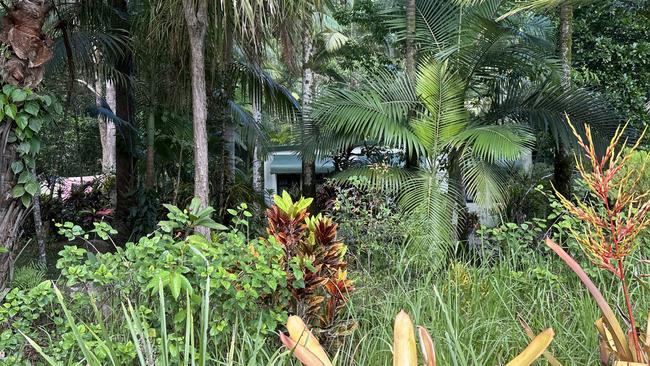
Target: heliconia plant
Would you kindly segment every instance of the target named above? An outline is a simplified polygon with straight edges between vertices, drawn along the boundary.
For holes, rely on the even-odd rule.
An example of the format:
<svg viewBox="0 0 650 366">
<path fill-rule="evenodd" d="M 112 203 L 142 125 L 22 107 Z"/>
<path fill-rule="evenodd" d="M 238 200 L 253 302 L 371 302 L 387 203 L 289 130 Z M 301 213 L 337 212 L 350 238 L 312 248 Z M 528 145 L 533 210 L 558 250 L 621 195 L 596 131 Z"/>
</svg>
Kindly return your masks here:
<svg viewBox="0 0 650 366">
<path fill-rule="evenodd" d="M 287 322 L 288 338 L 284 333 L 280 332 L 280 338 L 282 342 L 304 366 L 332 366 L 330 359 L 318 340 L 298 316 L 290 316 Z M 414 326 L 408 314 L 402 310 L 397 315 L 394 322 L 393 345 L 393 366 L 418 366 L 418 356 Z M 506 366 L 523 366 L 530 365 L 543 354 L 554 338 L 553 328 L 548 328 L 533 338 L 530 344 Z M 420 348 L 425 366 L 436 366 L 437 362 L 433 340 L 427 330 L 421 326 L 417 326 L 417 333 L 420 343 Z"/>
<path fill-rule="evenodd" d="M 590 127 L 585 125 L 586 142 L 573 126 L 569 123 L 589 163 L 588 167 L 576 156 L 576 166 L 584 182 L 595 199 L 589 200 L 576 199 L 577 204 L 556 192 L 566 211 L 584 223 L 584 232 L 571 231 L 572 236 L 583 250 L 592 264 L 611 273 L 619 282 L 623 292 L 629 325 L 629 329 L 624 332 L 615 314 L 602 294 L 577 262 L 549 237 L 545 243 L 575 272 L 597 303 L 603 316 L 595 322 L 600 338 L 601 360 L 603 364 L 626 365 L 650 365 L 650 326 L 642 337 L 638 334 L 634 313 L 633 304 L 629 293 L 625 262 L 638 245 L 637 237 L 650 223 L 650 192 L 637 192 L 636 188 L 643 174 L 643 169 L 624 171 L 624 166 L 638 147 L 643 135 L 631 147 L 627 148 L 626 140 L 622 141 L 626 126 L 618 128 L 603 155 L 598 158 Z"/>
<path fill-rule="evenodd" d="M 294 202 L 286 191 L 281 196 L 275 195 L 274 200 L 275 204 L 267 210 L 268 222 L 267 233 L 285 249 L 284 265 L 287 276 L 287 283 L 294 301 L 291 312 L 300 315 L 310 324 L 320 330 L 329 329 L 337 325 L 337 329 L 346 330 L 355 324 L 336 324 L 337 313 L 347 304 L 350 293 L 354 291 L 353 282 L 348 278 L 347 263 L 344 257 L 348 248 L 337 237 L 337 226 L 331 219 L 320 214 L 312 217 L 307 209 L 312 202 L 312 198 L 301 198 Z"/>
</svg>

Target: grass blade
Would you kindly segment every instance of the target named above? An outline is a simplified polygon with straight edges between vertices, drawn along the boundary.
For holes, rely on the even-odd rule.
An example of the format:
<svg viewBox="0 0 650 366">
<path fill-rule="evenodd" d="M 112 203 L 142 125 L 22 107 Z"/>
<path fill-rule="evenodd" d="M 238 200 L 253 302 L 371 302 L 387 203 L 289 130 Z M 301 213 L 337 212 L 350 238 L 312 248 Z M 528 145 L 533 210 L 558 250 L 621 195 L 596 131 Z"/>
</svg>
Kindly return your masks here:
<svg viewBox="0 0 650 366">
<path fill-rule="evenodd" d="M 602 313 L 606 324 L 612 333 L 615 344 L 620 357 L 625 360 L 632 360 L 632 354 L 626 339 L 625 333 L 621 327 L 614 313 L 602 294 L 581 267 L 575 260 L 550 238 L 546 238 L 546 243 L 576 274 L 588 290 L 596 302 Z"/>
</svg>

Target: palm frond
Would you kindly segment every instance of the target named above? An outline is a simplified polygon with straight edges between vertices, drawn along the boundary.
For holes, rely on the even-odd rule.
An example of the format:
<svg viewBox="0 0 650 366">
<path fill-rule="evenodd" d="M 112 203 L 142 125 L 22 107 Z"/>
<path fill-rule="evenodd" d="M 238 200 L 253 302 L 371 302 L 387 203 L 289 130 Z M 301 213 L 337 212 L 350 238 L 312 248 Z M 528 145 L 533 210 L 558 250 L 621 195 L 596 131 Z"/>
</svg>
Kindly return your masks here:
<svg viewBox="0 0 650 366">
<path fill-rule="evenodd" d="M 445 175 L 435 169 L 422 169 L 417 174 L 406 181 L 400 186 L 399 206 L 407 216 L 412 219 L 412 228 L 409 232 L 411 239 L 415 241 L 420 245 L 425 245 L 433 252 L 440 252 L 445 250 L 454 239 L 453 200 L 449 198 L 456 196 L 457 192 L 453 192 L 453 187 L 445 183 Z"/>
<path fill-rule="evenodd" d="M 419 99 L 425 108 L 411 124 L 415 135 L 424 146 L 429 156 L 435 156 L 441 153 L 443 146 L 447 140 L 454 136 L 464 129 L 467 123 L 468 115 L 464 105 L 464 83 L 457 75 L 450 70 L 447 62 L 438 62 L 431 60 L 422 64 L 418 71 L 417 90 Z"/>
<path fill-rule="evenodd" d="M 461 164 L 463 172 L 463 183 L 469 196 L 477 203 L 480 208 L 487 209 L 499 209 L 498 204 L 505 202 L 507 193 L 508 182 L 506 173 L 507 171 L 503 166 L 496 163 L 491 163 L 479 157 L 478 154 L 471 149 L 467 149 L 461 156 Z"/>
<path fill-rule="evenodd" d="M 508 161 L 513 162 L 520 158 L 526 153 L 531 151 L 534 145 L 535 139 L 529 126 L 518 124 L 504 124 L 502 125 L 477 125 L 471 126 L 460 132 L 450 139 L 449 144 L 456 149 L 462 149 L 464 146 L 470 148 L 474 156 L 489 164 L 495 164 L 501 162 Z"/>
<path fill-rule="evenodd" d="M 399 74 L 383 72 L 361 83 L 361 87 L 352 90 L 342 87 L 329 89 L 319 98 L 314 102 L 312 117 L 315 123 L 321 128 L 320 141 L 313 142 L 324 151 L 337 152 L 355 143 L 360 143 L 367 140 L 402 149 L 411 153 L 420 153 L 423 149 L 417 137 L 410 128 L 408 121 L 409 111 L 419 109 L 419 101 L 411 82 L 405 74 Z"/>
</svg>

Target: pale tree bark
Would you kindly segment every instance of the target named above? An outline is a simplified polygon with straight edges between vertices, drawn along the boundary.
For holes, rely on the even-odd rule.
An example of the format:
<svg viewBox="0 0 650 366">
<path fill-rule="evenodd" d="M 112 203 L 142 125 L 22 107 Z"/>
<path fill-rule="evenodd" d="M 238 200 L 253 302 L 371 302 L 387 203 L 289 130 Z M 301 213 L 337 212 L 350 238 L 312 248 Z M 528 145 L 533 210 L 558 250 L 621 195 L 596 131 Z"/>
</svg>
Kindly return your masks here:
<svg viewBox="0 0 650 366">
<path fill-rule="evenodd" d="M 204 52 L 208 18 L 207 13 L 207 0 L 198 0 L 197 5 L 191 0 L 183 0 L 184 14 L 188 30 L 191 52 L 192 106 L 194 141 L 195 180 L 194 193 L 195 197 L 199 199 L 203 208 L 209 206 L 208 145 L 207 128 L 206 124 L 207 116 L 207 95 L 205 77 L 205 69 Z M 210 231 L 206 228 L 200 228 L 199 233 L 208 236 Z"/>
<path fill-rule="evenodd" d="M 52 56 L 51 46 L 53 42 L 42 30 L 45 18 L 50 9 L 51 4 L 40 1 L 31 1 L 24 0 L 15 2 L 7 11 L 2 20 L 2 30 L 0 34 L 0 41 L 7 49 L 4 55 L 0 59 L 0 74 L 3 82 L 23 87 L 37 88 L 43 77 L 44 71 L 43 66 Z M 0 255 L 0 288 L 4 288 L 12 263 L 12 250 L 19 233 L 20 228 L 28 212 L 21 202 L 12 198 L 10 191 L 14 187 L 17 178 L 13 175 L 10 165 L 18 158 L 15 145 L 7 141 L 14 123 L 6 120 L 0 126 L 0 248 L 8 252 Z"/>
<path fill-rule="evenodd" d="M 416 63 L 415 59 L 416 51 L 415 43 L 416 21 L 416 0 L 406 0 L 406 29 L 405 52 L 405 61 L 407 74 L 411 80 L 415 80 L 416 72 Z"/>
<path fill-rule="evenodd" d="M 252 172 L 253 176 L 253 188 L 255 192 L 261 195 L 264 189 L 264 183 L 263 162 L 265 160 L 261 157 L 260 150 L 261 140 L 258 136 L 255 141 L 253 156 Z M 252 103 L 252 114 L 254 122 L 257 126 L 261 125 L 262 121 L 261 100 L 261 96 L 254 92 Z"/>
<path fill-rule="evenodd" d="M 316 193 L 315 178 L 315 152 L 310 150 L 307 142 L 310 138 L 309 134 L 314 132 L 309 127 L 311 120 L 311 106 L 313 97 L 314 85 L 314 73 L 312 69 L 311 64 L 314 48 L 311 32 L 310 19 L 303 25 L 302 40 L 302 89 L 301 96 L 302 118 L 302 166 L 302 194 L 307 197 L 314 197 Z"/>
<path fill-rule="evenodd" d="M 115 173 L 116 159 L 116 134 L 115 125 L 113 121 L 101 115 L 98 118 L 98 126 L 100 134 L 100 140 L 102 151 L 102 158 L 101 162 L 102 170 L 102 174 L 107 175 L 111 175 Z M 112 99 L 112 105 L 108 103 L 113 112 L 115 112 L 115 90 L 111 82 L 107 82 L 105 87 L 105 83 L 97 77 L 95 83 L 96 105 L 100 108 L 103 104 L 103 97 L 106 96 L 107 103 L 110 95 Z"/>
<path fill-rule="evenodd" d="M 572 5 L 565 1 L 560 7 L 560 21 L 558 33 L 558 49 L 562 71 L 561 80 L 562 84 L 566 87 L 570 87 L 571 83 L 572 41 L 572 22 L 573 14 Z M 561 140 L 557 140 L 554 155 L 554 170 L 553 183 L 558 192 L 566 197 L 571 197 L 571 192 L 573 161 L 567 152 L 565 147 Z"/>
</svg>

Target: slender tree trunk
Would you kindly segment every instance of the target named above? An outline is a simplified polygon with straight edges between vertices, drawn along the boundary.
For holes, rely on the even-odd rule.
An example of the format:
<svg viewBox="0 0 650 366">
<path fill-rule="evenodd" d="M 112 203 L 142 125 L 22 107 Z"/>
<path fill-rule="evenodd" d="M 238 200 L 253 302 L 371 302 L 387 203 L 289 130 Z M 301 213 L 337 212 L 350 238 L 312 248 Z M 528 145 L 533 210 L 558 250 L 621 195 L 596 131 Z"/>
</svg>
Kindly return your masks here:
<svg viewBox="0 0 650 366">
<path fill-rule="evenodd" d="M 314 45 L 311 33 L 311 28 L 310 24 L 303 25 L 302 42 L 302 91 L 301 96 L 302 118 L 302 180 L 302 194 L 307 197 L 314 197 L 316 193 L 315 170 L 315 151 L 311 151 L 308 142 L 312 136 L 309 135 L 316 132 L 311 127 L 311 106 L 313 95 L 314 85 L 314 73 L 311 66 Z M 312 21 L 308 19 L 307 23 Z"/>
<path fill-rule="evenodd" d="M 572 29 L 573 9 L 571 4 L 565 1 L 560 7 L 559 44 L 558 46 L 562 71 L 562 80 L 566 85 L 570 85 L 570 79 L 572 56 Z"/>
<path fill-rule="evenodd" d="M 407 30 L 405 44 L 405 62 L 407 75 L 412 82 L 415 82 L 416 78 L 416 47 L 415 43 L 416 21 L 416 0 L 406 0 L 406 26 Z M 405 154 L 406 165 L 407 169 L 415 170 L 419 167 L 419 163 L 417 154 L 413 154 L 406 151 Z M 408 114 L 410 119 L 415 116 L 415 110 L 410 110 Z"/>
<path fill-rule="evenodd" d="M 106 128 L 105 141 L 106 147 L 103 151 L 103 161 L 104 159 L 104 150 L 106 155 L 105 157 L 107 162 L 106 167 L 111 169 L 108 174 L 115 176 L 116 174 L 117 163 L 116 161 L 117 153 L 116 126 L 114 122 L 110 120 L 106 120 Z M 113 113 L 116 113 L 116 95 L 115 86 L 112 81 L 105 81 L 105 97 L 107 105 Z M 117 200 L 117 189 L 116 185 L 113 185 L 109 193 L 110 197 L 111 206 L 116 208 Z"/>
<path fill-rule="evenodd" d="M 113 121 L 103 116 L 98 116 L 98 124 L 100 135 L 100 141 L 102 149 L 102 174 L 107 175 L 111 175 L 115 173 L 116 157 L 116 141 L 115 126 Z M 108 87 L 104 88 L 107 85 L 97 77 L 95 82 L 96 102 L 97 108 L 102 107 L 104 95 L 108 99 L 109 96 Z M 114 113 L 115 92 L 114 88 L 111 87 L 113 106 L 110 106 Z"/>
<path fill-rule="evenodd" d="M 405 61 L 407 74 L 411 80 L 415 80 L 416 72 L 416 59 L 415 61 L 416 53 L 415 44 L 416 20 L 416 0 L 406 0 L 406 29 L 405 52 Z"/>
<path fill-rule="evenodd" d="M 258 194 L 263 194 L 264 186 L 264 176 L 263 163 L 264 159 L 260 155 L 260 146 L 261 142 L 258 136 L 255 141 L 255 144 L 253 152 L 252 172 L 253 178 L 253 189 Z M 262 122 L 261 99 L 261 95 L 255 94 L 252 103 L 252 109 L 253 119 L 256 125 L 260 126 Z"/>
<path fill-rule="evenodd" d="M 558 42 L 558 47 L 562 71 L 561 80 L 565 87 L 570 87 L 571 81 L 570 75 L 571 73 L 572 51 L 572 24 L 573 12 L 572 7 L 567 1 L 560 6 L 560 20 Z M 564 145 L 561 140 L 556 142 L 556 148 L 554 152 L 554 172 L 553 183 L 558 192 L 566 197 L 570 197 L 572 189 L 572 177 L 573 161 L 569 156 Z"/>
<path fill-rule="evenodd" d="M 229 204 L 228 199 L 230 196 L 230 189 L 234 185 L 236 172 L 236 143 L 235 138 L 236 124 L 231 115 L 230 110 L 229 103 L 233 98 L 234 90 L 233 77 L 231 74 L 231 67 L 233 60 L 233 31 L 231 26 L 225 26 L 223 46 L 221 54 L 221 59 L 220 72 L 222 93 L 218 99 L 221 104 L 221 117 L 223 132 L 223 144 L 224 174 L 220 197 L 220 212 L 222 217 Z M 227 1 L 225 6 L 229 9 L 234 5 Z"/>
<path fill-rule="evenodd" d="M 146 188 L 151 189 L 155 186 L 154 156 L 155 132 L 155 116 L 153 110 L 149 114 L 147 122 L 147 148 L 146 171 L 145 184 Z"/>
<path fill-rule="evenodd" d="M 46 239 L 46 234 L 43 227 L 40 197 L 40 193 L 33 197 L 32 203 L 33 207 L 33 218 L 34 222 L 35 234 L 37 239 L 38 249 L 38 253 L 39 261 L 43 266 L 47 266 L 46 251 L 45 245 Z M 33 173 L 36 177 L 36 169 L 33 169 Z"/>
<path fill-rule="evenodd" d="M 45 18 L 51 7 L 50 2 L 40 2 L 21 0 L 14 3 L 8 10 L 2 20 L 2 29 L 0 33 L 0 42 L 6 47 L 4 54 L 0 59 L 0 74 L 2 82 L 23 87 L 37 88 L 43 77 L 44 72 L 43 65 L 52 57 L 51 40 L 42 30 Z M 7 119 L 0 125 L 0 276 L 0 289 L 4 287 L 13 262 L 12 253 L 22 223 L 26 216 L 28 211 L 21 202 L 12 198 L 11 191 L 17 180 L 11 169 L 11 165 L 17 158 L 16 146 L 8 141 L 14 123 Z"/>
<path fill-rule="evenodd" d="M 118 241 L 123 242 L 127 240 L 132 230 L 132 223 L 128 218 L 134 199 L 131 194 L 134 188 L 135 181 L 134 177 L 136 133 L 134 105 L 133 101 L 132 86 L 128 79 L 113 84 L 115 92 L 115 113 L 123 122 L 120 133 L 121 138 L 116 140 L 116 199 L 114 223 L 119 232 Z M 127 0 L 113 0 L 113 6 L 127 16 L 115 16 L 114 27 L 121 29 L 130 29 L 130 20 L 128 16 L 128 7 Z M 125 75 L 134 75 L 132 54 L 127 52 L 116 62 L 116 69 Z"/>
<path fill-rule="evenodd" d="M 205 76 L 204 46 L 208 20 L 207 15 L 207 0 L 199 0 L 196 8 L 193 0 L 183 0 L 184 14 L 188 29 L 191 51 L 192 106 L 193 116 L 195 178 L 194 196 L 200 200 L 202 207 L 208 207 L 209 201 L 208 148 L 207 128 L 206 124 L 207 116 L 207 96 Z M 208 237 L 210 231 L 206 228 L 202 228 L 198 231 Z"/>
</svg>

